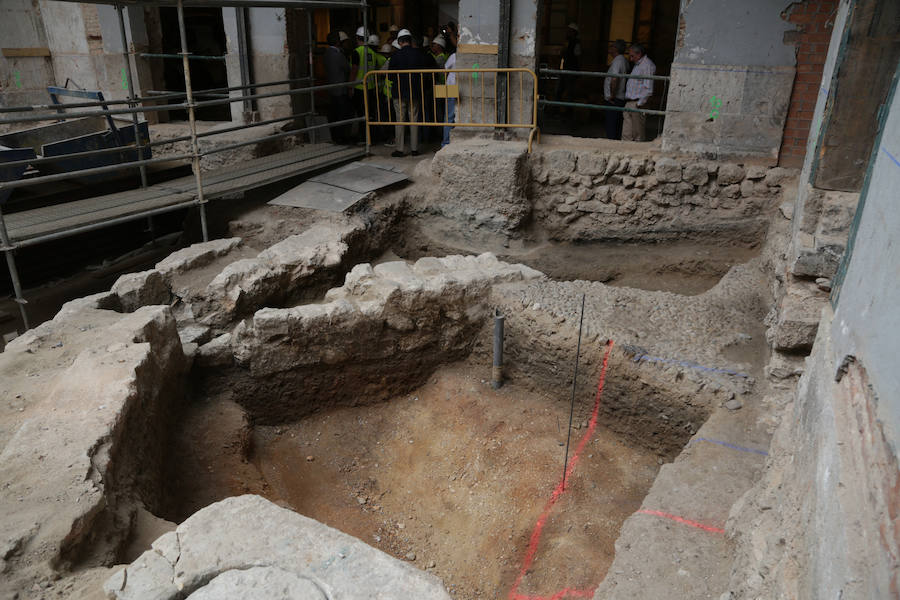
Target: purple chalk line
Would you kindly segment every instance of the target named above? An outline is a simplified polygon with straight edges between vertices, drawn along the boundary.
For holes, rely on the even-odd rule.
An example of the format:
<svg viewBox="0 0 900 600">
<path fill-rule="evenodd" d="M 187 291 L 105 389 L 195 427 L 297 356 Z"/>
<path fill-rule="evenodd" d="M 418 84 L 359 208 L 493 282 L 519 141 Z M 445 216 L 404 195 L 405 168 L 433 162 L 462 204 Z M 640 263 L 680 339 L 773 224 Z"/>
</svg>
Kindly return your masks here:
<svg viewBox="0 0 900 600">
<path fill-rule="evenodd" d="M 692 443 L 704 441 L 710 443 L 716 444 L 736 450 L 746 452 L 753 453 L 765 456 L 769 456 L 766 451 L 750 448 L 739 446 L 728 442 L 700 437 L 702 438 L 697 438 L 690 443 Z"/>
</svg>

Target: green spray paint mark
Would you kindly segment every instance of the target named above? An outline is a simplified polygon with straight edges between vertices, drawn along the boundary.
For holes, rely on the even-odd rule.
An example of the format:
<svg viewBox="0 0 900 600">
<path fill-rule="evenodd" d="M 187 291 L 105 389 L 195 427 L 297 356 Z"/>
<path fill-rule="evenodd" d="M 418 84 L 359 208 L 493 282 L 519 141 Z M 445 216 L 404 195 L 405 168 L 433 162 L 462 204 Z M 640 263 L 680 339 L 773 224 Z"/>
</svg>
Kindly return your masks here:
<svg viewBox="0 0 900 600">
<path fill-rule="evenodd" d="M 477 73 L 473 73 L 473 80 L 477 81 L 479 74 Z M 473 66 L 474 70 L 475 69 L 481 68 L 480 67 L 478 63 L 474 63 Z"/>
<path fill-rule="evenodd" d="M 17 89 L 22 87 L 21 79 L 20 78 L 20 74 L 18 71 L 14 72 L 14 78 Z"/>
<path fill-rule="evenodd" d="M 122 87 L 123 91 L 128 89 L 126 72 L 125 68 L 121 68 L 121 79 Z"/>
<path fill-rule="evenodd" d="M 718 110 L 722 104 L 722 100 L 714 96 L 710 99 L 710 103 L 713 108 L 709 116 L 710 119 L 715 120 L 716 117 L 720 115 Z"/>
</svg>

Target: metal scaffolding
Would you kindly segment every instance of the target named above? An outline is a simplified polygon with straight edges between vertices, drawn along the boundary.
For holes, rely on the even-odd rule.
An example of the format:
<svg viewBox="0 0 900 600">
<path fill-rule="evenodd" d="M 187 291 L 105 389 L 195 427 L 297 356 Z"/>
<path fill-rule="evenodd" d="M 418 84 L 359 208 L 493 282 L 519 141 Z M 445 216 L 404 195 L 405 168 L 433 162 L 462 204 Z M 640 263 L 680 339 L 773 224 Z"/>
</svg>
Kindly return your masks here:
<svg viewBox="0 0 900 600">
<path fill-rule="evenodd" d="M 129 116 L 135 144 L 41 157 L 16 156 L 0 165 L 10 169 L 44 166 L 65 161 L 121 157 L 119 162 L 0 182 L 0 248 L 4 253 L 25 329 L 30 327 L 21 283 L 14 256 L 16 249 L 140 219 L 147 218 L 152 233 L 152 216 L 194 206 L 199 208 L 203 241 L 208 241 L 206 205 L 210 200 L 366 155 L 368 148 L 343 147 L 330 144 L 314 144 L 217 170 L 202 171 L 203 157 L 262 142 L 365 121 L 365 117 L 352 118 L 321 125 L 313 125 L 203 149 L 198 141 L 211 136 L 301 119 L 313 113 L 302 112 L 251 123 L 248 117 L 254 100 L 286 96 L 308 95 L 310 107 L 314 113 L 314 95 L 317 91 L 354 86 L 355 82 L 315 86 L 313 68 L 314 33 L 309 8 L 360 8 L 364 28 L 368 31 L 367 0 L 81 0 L 75 3 L 105 4 L 116 7 L 128 95 L 124 100 L 103 100 L 58 104 L 0 107 L 0 125 L 47 121 L 63 121 L 96 117 L 108 119 L 115 134 L 112 116 Z M 237 40 L 242 85 L 195 91 L 192 85 L 190 61 L 199 58 L 188 51 L 184 12 L 185 7 L 239 7 L 238 21 L 244 20 L 243 9 L 250 7 L 307 8 L 309 76 L 268 82 L 250 82 L 246 40 Z M 184 74 L 185 92 L 149 91 L 137 96 L 131 58 L 157 58 L 164 55 L 136 52 L 128 43 L 122 7 L 166 6 L 176 8 L 181 52 L 170 57 L 181 57 Z M 14 189 L 74 178 L 137 170 L 140 174 L 140 189 L 3 215 L 3 205 Z M 189 135 L 153 141 L 141 135 L 139 113 L 187 110 Z M 243 103 L 243 124 L 211 131 L 198 131 L 196 112 L 199 108 Z M 179 160 L 190 160 L 193 175 L 153 185 L 148 184 L 147 166 Z M 189 141 L 190 152 L 150 159 L 153 147 Z M 284 91 L 259 91 L 274 86 L 289 86 Z M 302 84 L 306 86 L 290 90 L 290 86 Z M 124 158 L 133 153 L 134 161 Z"/>
</svg>

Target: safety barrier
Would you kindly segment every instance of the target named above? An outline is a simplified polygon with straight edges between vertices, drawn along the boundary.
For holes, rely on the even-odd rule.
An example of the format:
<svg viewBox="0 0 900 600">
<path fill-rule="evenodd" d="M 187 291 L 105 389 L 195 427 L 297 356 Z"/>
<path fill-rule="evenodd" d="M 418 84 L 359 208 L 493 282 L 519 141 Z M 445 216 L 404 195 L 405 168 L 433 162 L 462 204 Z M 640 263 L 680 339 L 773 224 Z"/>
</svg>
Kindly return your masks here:
<svg viewBox="0 0 900 600">
<path fill-rule="evenodd" d="M 406 126 L 529 129 L 528 151 L 531 152 L 533 142 L 540 134 L 537 124 L 538 93 L 537 88 L 538 79 L 533 70 L 525 68 L 475 68 L 471 69 L 378 70 L 366 72 L 364 89 L 369 89 L 370 79 L 376 92 L 374 107 L 366 93 L 365 104 L 367 143 L 371 143 L 371 126 Z M 420 103 L 420 108 L 431 108 L 430 119 L 426 119 L 426 111 L 420 110 L 420 120 L 406 121 L 399 119 L 384 91 L 389 89 L 393 100 L 401 100 L 411 104 Z M 456 120 L 451 123 L 437 119 L 440 107 L 447 113 L 451 98 L 456 100 Z M 407 94 L 402 98 L 398 97 L 403 78 L 406 78 Z M 457 83 L 446 85 L 446 76 L 455 73 Z"/>
<path fill-rule="evenodd" d="M 654 91 L 653 97 L 660 98 L 665 102 L 667 95 L 670 80 L 669 76 L 619 74 L 593 71 L 577 71 L 541 68 L 539 72 L 542 77 L 550 76 L 565 77 L 583 77 L 604 78 L 609 77 L 622 79 L 627 81 L 628 79 L 649 80 L 656 82 L 663 82 L 663 90 L 661 96 Z M 555 107 L 584 108 L 592 110 L 640 113 L 647 115 L 655 115 L 663 117 L 667 114 L 666 110 L 658 110 L 641 108 L 623 107 L 606 104 L 598 104 L 542 99 L 538 100 L 541 107 Z M 661 132 L 657 131 L 657 135 Z"/>
</svg>

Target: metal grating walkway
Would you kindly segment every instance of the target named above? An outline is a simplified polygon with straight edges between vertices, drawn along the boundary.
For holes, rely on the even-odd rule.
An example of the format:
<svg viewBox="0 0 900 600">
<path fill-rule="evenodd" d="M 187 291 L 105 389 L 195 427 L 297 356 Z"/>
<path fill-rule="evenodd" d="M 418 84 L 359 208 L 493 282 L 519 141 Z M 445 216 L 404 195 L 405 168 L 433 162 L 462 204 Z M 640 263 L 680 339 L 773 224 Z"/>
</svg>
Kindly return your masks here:
<svg viewBox="0 0 900 600">
<path fill-rule="evenodd" d="M 28 246 L 59 238 L 198 204 L 195 177 L 190 175 L 147 187 L 4 215 L 11 243 L 18 247 Z M 324 143 L 307 145 L 280 153 L 246 161 L 203 173 L 204 196 L 208 200 L 266 185 L 284 179 L 352 160 L 365 155 L 365 149 Z"/>
</svg>

